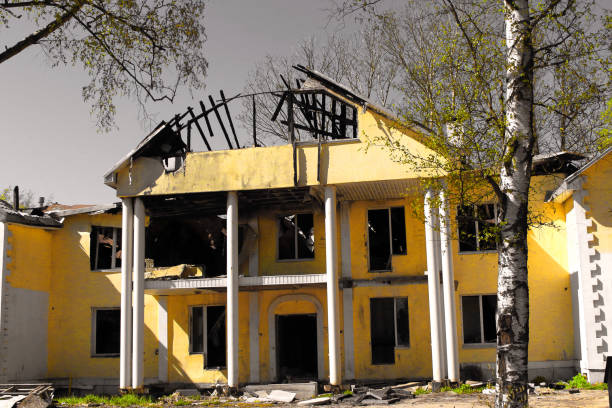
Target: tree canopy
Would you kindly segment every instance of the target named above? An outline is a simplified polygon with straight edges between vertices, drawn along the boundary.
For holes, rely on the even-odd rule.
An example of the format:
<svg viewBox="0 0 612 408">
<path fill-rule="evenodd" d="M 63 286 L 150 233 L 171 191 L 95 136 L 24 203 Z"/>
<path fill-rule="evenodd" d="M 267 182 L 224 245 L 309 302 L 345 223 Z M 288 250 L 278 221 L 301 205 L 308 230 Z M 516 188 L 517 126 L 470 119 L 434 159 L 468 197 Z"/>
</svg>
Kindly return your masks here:
<svg viewBox="0 0 612 408">
<path fill-rule="evenodd" d="M 179 87 L 186 87 L 190 91 L 203 88 L 207 67 L 203 47 L 206 37 L 203 22 L 205 2 L 201 0 L 39 0 L 31 1 L 3 0 L 0 4 L 0 34 L 21 26 L 33 30 L 22 39 L 10 44 L 0 41 L 0 64 L 12 58 L 17 58 L 21 52 L 35 45 L 43 49 L 52 66 L 71 64 L 81 66 L 88 74 L 90 82 L 82 88 L 82 95 L 85 101 L 90 103 L 100 129 L 107 130 L 113 126 L 116 111 L 115 102 L 117 96 L 135 97 L 142 109 L 148 101 L 173 100 Z"/>
</svg>

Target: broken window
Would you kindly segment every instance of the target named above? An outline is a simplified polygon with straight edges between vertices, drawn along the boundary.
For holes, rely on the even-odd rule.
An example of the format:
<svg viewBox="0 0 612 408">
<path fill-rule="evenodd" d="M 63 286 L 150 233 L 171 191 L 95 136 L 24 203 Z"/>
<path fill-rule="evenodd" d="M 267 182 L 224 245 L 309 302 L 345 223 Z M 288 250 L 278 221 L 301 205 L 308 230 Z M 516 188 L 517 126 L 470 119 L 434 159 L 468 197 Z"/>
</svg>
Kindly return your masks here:
<svg viewBox="0 0 612 408">
<path fill-rule="evenodd" d="M 93 343 L 92 347 L 94 356 L 118 356 L 120 352 L 120 308 L 97 308 L 93 310 Z"/>
<path fill-rule="evenodd" d="M 372 364 L 395 364 L 395 348 L 399 346 L 406 347 L 410 346 L 409 320 L 408 307 L 408 299 L 404 297 L 396 298 L 370 298 L 371 337 Z"/>
<path fill-rule="evenodd" d="M 121 265 L 121 228 L 109 227 L 92 226 L 90 237 L 90 266 L 91 270 L 101 270 L 119 268 Z"/>
<path fill-rule="evenodd" d="M 406 232 L 404 207 L 395 207 L 388 209 L 384 209 L 368 210 L 368 226 L 370 269 L 372 271 L 389 271 L 392 269 L 391 260 L 391 255 L 401 255 L 406 254 Z"/>
<path fill-rule="evenodd" d="M 463 333 L 464 337 L 464 344 L 483 344 L 496 342 L 496 324 L 495 320 L 496 308 L 496 295 L 475 295 L 473 296 L 462 296 Z"/>
<path fill-rule="evenodd" d="M 190 308 L 190 354 L 204 354 L 204 368 L 217 368 L 226 366 L 226 315 L 225 306 L 194 306 Z"/>
<path fill-rule="evenodd" d="M 299 259 L 310 259 L 314 258 L 314 222 L 312 213 L 307 213 L 303 214 L 297 214 L 280 217 L 279 221 L 278 236 L 278 260 Z"/>
<path fill-rule="evenodd" d="M 152 259 L 154 267 L 167 267 L 184 264 L 203 266 L 205 277 L 213 277 L 226 274 L 226 249 L 227 245 L 226 238 L 226 220 L 220 216 L 212 215 L 202 216 L 194 214 L 187 215 L 151 217 L 145 236 L 146 242 L 146 257 Z M 238 233 L 238 244 L 242 251 L 245 240 L 246 226 L 239 226 Z"/>
<path fill-rule="evenodd" d="M 496 234 L 497 206 L 494 204 L 481 204 L 479 205 L 459 206 L 457 216 L 459 232 L 459 252 L 481 251 L 497 250 L 496 239 Z"/>
</svg>

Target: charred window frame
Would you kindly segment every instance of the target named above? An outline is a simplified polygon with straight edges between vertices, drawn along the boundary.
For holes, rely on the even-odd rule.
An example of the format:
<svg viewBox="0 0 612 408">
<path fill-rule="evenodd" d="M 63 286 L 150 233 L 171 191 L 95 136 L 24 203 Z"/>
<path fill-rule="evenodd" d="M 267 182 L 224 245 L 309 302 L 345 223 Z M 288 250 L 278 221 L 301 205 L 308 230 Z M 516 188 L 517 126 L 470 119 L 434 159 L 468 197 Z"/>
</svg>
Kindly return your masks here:
<svg viewBox="0 0 612 408">
<path fill-rule="evenodd" d="M 280 216 L 278 222 L 277 258 L 279 261 L 298 260 L 312 260 L 315 256 L 315 252 L 314 217 L 313 213 L 296 213 L 296 214 Z"/>
<path fill-rule="evenodd" d="M 118 357 L 120 352 L 120 307 L 101 307 L 92 309 L 91 353 L 92 357 Z"/>
<path fill-rule="evenodd" d="M 204 358 L 204 368 L 222 368 L 226 367 L 226 307 L 223 305 L 189 306 L 189 354 L 203 354 Z"/>
<path fill-rule="evenodd" d="M 496 295 L 467 295 L 462 297 L 463 340 L 464 345 L 479 345 L 494 346 L 496 343 L 496 323 L 495 319 L 496 313 L 496 306 L 497 299 Z"/>
<path fill-rule="evenodd" d="M 404 206 L 381 209 L 372 209 L 368 210 L 367 219 L 369 256 L 369 270 L 374 272 L 387 271 L 392 271 L 392 255 L 407 255 L 406 242 L 406 234 L 405 213 Z"/>
<path fill-rule="evenodd" d="M 407 297 L 391 297 L 387 298 L 370 298 L 370 313 L 371 349 L 372 365 L 387 364 L 395 364 L 395 348 L 406 348 L 410 347 L 409 311 Z"/>
<path fill-rule="evenodd" d="M 121 267 L 121 228 L 97 226 L 92 226 L 90 237 L 90 269 L 94 271 L 113 270 Z"/>
<path fill-rule="evenodd" d="M 497 242 L 495 228 L 497 226 L 498 206 L 492 203 L 461 206 L 457 207 L 457 219 L 459 242 L 459 252 L 461 253 L 497 251 Z"/>
</svg>

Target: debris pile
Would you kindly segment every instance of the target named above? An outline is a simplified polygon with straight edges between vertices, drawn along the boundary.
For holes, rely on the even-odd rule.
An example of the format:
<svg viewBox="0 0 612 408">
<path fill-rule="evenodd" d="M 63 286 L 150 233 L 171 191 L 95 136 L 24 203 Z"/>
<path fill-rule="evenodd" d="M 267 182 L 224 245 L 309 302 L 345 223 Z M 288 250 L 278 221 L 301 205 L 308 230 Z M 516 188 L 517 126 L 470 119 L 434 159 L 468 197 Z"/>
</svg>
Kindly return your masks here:
<svg viewBox="0 0 612 408">
<path fill-rule="evenodd" d="M 50 406 L 53 400 L 54 390 L 51 384 L 44 383 L 42 384 L 0 384 L 0 408 L 10 408 L 17 406 L 20 408 L 46 408 Z"/>
<path fill-rule="evenodd" d="M 302 406 L 312 406 L 332 404 L 342 404 L 358 406 L 377 405 L 385 405 L 392 404 L 401 400 L 401 399 L 414 398 L 415 394 L 411 391 L 401 386 L 377 388 L 373 388 L 362 386 L 352 386 L 350 390 L 335 393 L 331 392 L 318 395 L 315 397 L 307 399 L 297 400 L 295 392 L 286 391 L 275 389 L 269 392 L 262 390 L 244 390 L 244 394 L 241 399 L 248 403 L 289 403 L 297 401 L 297 405 Z"/>
</svg>

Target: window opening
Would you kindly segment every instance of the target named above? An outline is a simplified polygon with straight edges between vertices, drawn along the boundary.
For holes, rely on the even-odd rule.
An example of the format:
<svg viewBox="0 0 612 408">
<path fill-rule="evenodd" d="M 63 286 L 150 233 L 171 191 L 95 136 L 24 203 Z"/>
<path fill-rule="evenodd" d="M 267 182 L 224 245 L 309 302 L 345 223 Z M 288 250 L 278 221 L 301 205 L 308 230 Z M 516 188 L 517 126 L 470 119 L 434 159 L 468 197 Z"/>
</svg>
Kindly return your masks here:
<svg viewBox="0 0 612 408">
<path fill-rule="evenodd" d="M 310 259 L 314 258 L 314 220 L 312 212 L 303 214 L 297 214 L 280 217 L 279 221 L 278 238 L 278 260 L 299 259 Z"/>
<path fill-rule="evenodd" d="M 112 269 L 121 267 L 121 228 L 108 227 L 92 226 L 90 237 L 90 270 L 97 270 Z"/>
<path fill-rule="evenodd" d="M 465 252 L 482 251 L 497 250 L 496 232 L 495 228 L 497 224 L 497 206 L 494 204 L 479 204 L 481 205 L 458 206 L 457 218 L 459 233 L 459 252 Z"/>
<path fill-rule="evenodd" d="M 370 271 L 388 271 L 392 270 L 392 255 L 403 255 L 407 253 L 406 246 L 406 239 L 405 216 L 404 207 L 394 207 L 387 209 L 380 209 L 368 210 L 368 234 L 370 266 Z"/>
<path fill-rule="evenodd" d="M 93 320 L 94 326 L 94 343 L 93 348 L 95 356 L 115 356 L 119 355 L 120 349 L 120 308 L 106 308 L 104 309 L 93 309 L 94 316 Z"/>
<path fill-rule="evenodd" d="M 496 342 L 496 326 L 495 322 L 496 306 L 496 295 L 474 295 L 472 296 L 462 296 L 463 331 L 464 339 L 464 344 L 487 344 Z"/>
<path fill-rule="evenodd" d="M 399 346 L 406 347 L 410 346 L 409 325 L 408 302 L 407 298 L 371 298 L 370 303 L 372 364 L 395 364 L 395 348 Z"/>
<path fill-rule="evenodd" d="M 226 315 L 225 306 L 194 306 L 190 308 L 190 353 L 195 354 L 204 354 L 204 368 L 226 367 Z"/>
</svg>

